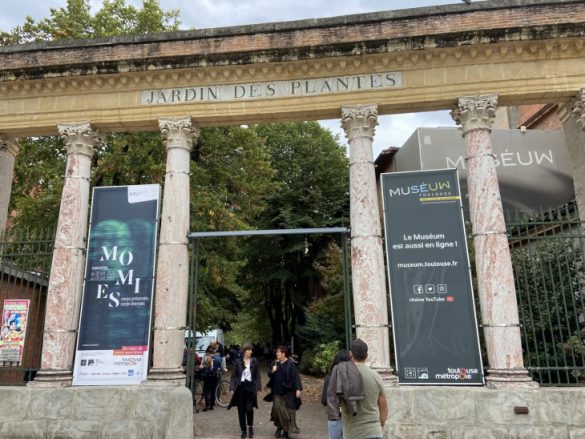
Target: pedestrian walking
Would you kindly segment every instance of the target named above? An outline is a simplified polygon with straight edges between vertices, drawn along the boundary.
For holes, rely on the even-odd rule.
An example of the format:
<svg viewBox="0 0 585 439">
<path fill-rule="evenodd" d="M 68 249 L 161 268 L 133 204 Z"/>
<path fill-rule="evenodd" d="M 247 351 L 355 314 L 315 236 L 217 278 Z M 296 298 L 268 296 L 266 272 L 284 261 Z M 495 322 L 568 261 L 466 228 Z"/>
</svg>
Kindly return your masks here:
<svg viewBox="0 0 585 439">
<path fill-rule="evenodd" d="M 331 405 L 328 409 L 328 439 L 343 439 L 343 430 L 340 407 L 337 400 L 328 402 L 328 388 L 331 378 L 332 372 L 336 366 L 340 363 L 349 361 L 349 355 L 345 349 L 340 349 L 336 355 L 324 379 L 321 397 L 321 404 L 325 406 Z"/>
<path fill-rule="evenodd" d="M 275 437 L 279 437 L 288 438 L 290 433 L 299 433 L 300 431 L 296 423 L 296 411 L 300 406 L 301 401 L 300 399 L 302 386 L 297 367 L 289 357 L 289 352 L 287 347 L 280 345 L 276 351 L 276 360 L 268 373 L 271 380 L 271 385 L 273 400 L 273 404 L 271 414 L 271 421 L 275 424 L 276 428 Z"/>
<path fill-rule="evenodd" d="M 230 381 L 230 390 L 232 393 L 232 397 L 228 406 L 228 411 L 232 406 L 237 406 L 238 411 L 239 423 L 241 431 L 241 438 L 254 438 L 253 424 L 254 418 L 254 408 L 258 409 L 257 398 L 257 392 L 261 391 L 261 381 L 259 369 L 259 363 L 257 359 L 252 357 L 252 345 L 247 343 L 242 346 L 242 357 L 235 362 L 235 366 Z"/>
<path fill-rule="evenodd" d="M 210 343 L 203 357 L 201 370 L 201 376 L 203 380 L 203 389 L 205 404 L 203 411 L 213 410 L 214 408 L 216 396 L 215 395 L 215 391 L 217 384 L 221 367 L 221 358 L 216 355 L 216 346 Z"/>
<path fill-rule="evenodd" d="M 361 376 L 364 395 L 362 400 L 358 400 L 354 417 L 348 410 L 347 405 L 342 405 L 343 434 L 344 438 L 353 439 L 383 439 L 383 428 L 388 415 L 388 408 L 382 379 L 379 374 L 365 364 L 368 353 L 368 347 L 365 341 L 358 338 L 352 341 L 350 348 L 350 358 L 352 362 L 357 368 Z"/>
</svg>

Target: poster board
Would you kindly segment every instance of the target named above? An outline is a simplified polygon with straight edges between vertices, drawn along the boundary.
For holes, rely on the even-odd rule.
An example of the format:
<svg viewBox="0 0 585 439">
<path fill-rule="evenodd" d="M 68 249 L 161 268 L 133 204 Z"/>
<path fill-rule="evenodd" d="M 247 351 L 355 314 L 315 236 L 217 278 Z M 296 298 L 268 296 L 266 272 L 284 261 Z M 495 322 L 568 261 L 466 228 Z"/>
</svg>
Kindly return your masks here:
<svg viewBox="0 0 585 439">
<path fill-rule="evenodd" d="M 88 243 L 82 305 L 73 376 L 73 385 L 126 385 L 139 384 L 147 378 L 151 319 L 154 284 L 156 245 L 160 192 L 160 185 L 140 185 L 115 187 L 96 187 L 93 192 L 90 229 Z"/>
<path fill-rule="evenodd" d="M 30 303 L 30 299 L 5 299 L 3 303 L 2 318 L 2 327 L 0 333 L 0 364 L 7 363 L 12 366 L 21 364 L 25 345 L 26 333 Z"/>
<path fill-rule="evenodd" d="M 386 251 L 390 284 L 393 334 L 396 353 L 396 368 L 399 384 L 424 385 L 483 385 L 484 381 L 466 238 L 457 173 L 455 169 L 390 173 L 381 175 L 383 196 Z"/>
</svg>

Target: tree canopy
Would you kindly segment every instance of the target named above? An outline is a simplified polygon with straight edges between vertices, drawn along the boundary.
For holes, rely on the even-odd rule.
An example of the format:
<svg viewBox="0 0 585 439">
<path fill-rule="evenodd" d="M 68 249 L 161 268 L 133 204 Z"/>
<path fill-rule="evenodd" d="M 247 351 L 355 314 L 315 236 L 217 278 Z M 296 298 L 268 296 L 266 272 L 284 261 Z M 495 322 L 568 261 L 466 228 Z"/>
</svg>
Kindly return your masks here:
<svg viewBox="0 0 585 439">
<path fill-rule="evenodd" d="M 131 5 L 127 5 L 125 0 L 104 0 L 101 8 L 95 14 L 91 15 L 91 2 L 87 0 L 67 0 L 67 6 L 63 8 L 50 8 L 50 17 L 35 21 L 31 16 L 27 16 L 23 25 L 16 26 L 13 30 L 0 32 L 0 45 L 20 44 L 29 42 L 68 39 L 78 39 L 141 34 L 151 32 L 172 31 L 179 29 L 179 10 L 173 10 L 165 11 L 161 8 L 158 0 L 143 0 L 143 7 L 138 9 Z"/>
</svg>

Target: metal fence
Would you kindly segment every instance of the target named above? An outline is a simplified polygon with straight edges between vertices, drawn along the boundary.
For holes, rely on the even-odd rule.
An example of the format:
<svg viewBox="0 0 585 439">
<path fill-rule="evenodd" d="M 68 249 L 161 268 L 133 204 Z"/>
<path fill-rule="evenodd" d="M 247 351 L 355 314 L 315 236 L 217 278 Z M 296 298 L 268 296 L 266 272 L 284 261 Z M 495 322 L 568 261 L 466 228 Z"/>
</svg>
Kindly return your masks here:
<svg viewBox="0 0 585 439">
<path fill-rule="evenodd" d="M 561 209 L 542 213 L 531 218 L 508 214 L 507 227 L 517 293 L 525 364 L 535 380 L 544 385 L 585 385 L 585 233 L 574 204 Z M 6 299 L 30 299 L 25 348 L 20 363 L 0 361 L 0 385 L 23 385 L 33 377 L 39 368 L 48 279 L 53 250 L 54 230 L 36 231 L 8 234 L 0 239 L 0 308 Z M 193 265 L 192 269 L 192 282 L 196 278 L 197 266 Z M 196 302 L 192 298 L 189 309 L 194 311 Z M 194 322 L 194 315 L 190 314 L 190 320 Z"/>
<path fill-rule="evenodd" d="M 585 276 L 584 265 L 585 235 L 575 205 L 570 205 L 553 211 L 543 212 L 529 219 L 514 218 L 507 222 L 508 237 L 510 246 L 517 294 L 525 364 L 535 380 L 542 385 L 566 386 L 585 385 Z"/>
<path fill-rule="evenodd" d="M 29 300 L 28 314 L 20 317 L 20 325 L 24 326 L 23 318 L 26 319 L 25 331 L 17 337 L 3 335 L 9 334 L 9 315 L 2 315 L 3 345 L 13 345 L 15 349 L 18 345 L 18 338 L 24 336 L 24 345 L 20 362 L 10 361 L 0 361 L 0 385 L 23 385 L 33 378 L 40 366 L 40 361 L 48 279 L 53 252 L 54 230 L 16 232 L 7 234 L 0 238 L 0 310 L 6 299 Z"/>
</svg>

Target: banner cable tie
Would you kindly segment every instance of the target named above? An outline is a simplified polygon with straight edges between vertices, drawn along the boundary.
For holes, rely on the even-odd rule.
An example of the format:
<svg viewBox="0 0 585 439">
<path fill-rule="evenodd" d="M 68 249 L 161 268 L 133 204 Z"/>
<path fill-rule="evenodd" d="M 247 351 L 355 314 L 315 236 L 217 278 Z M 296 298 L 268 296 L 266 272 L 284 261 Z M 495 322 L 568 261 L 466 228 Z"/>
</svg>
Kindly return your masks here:
<svg viewBox="0 0 585 439">
<path fill-rule="evenodd" d="M 463 159 L 466 161 L 476 158 L 486 157 L 491 156 L 495 161 L 496 159 L 496 155 L 492 153 L 485 153 L 483 154 L 479 154 L 466 157 Z"/>
<path fill-rule="evenodd" d="M 473 233 L 470 235 L 473 237 L 480 236 L 495 235 L 499 235 L 503 234 L 507 235 L 507 231 L 485 231 L 487 232 L 483 232 Z"/>
<path fill-rule="evenodd" d="M 42 331 L 45 333 L 76 333 L 78 332 L 77 329 L 69 329 L 71 330 L 63 329 L 50 329 Z"/>
<path fill-rule="evenodd" d="M 171 330 L 185 330 L 190 329 L 186 326 L 181 326 L 183 327 L 155 327 L 152 329 L 157 330 L 166 330 L 164 331 Z"/>
<path fill-rule="evenodd" d="M 498 328 L 517 327 L 522 327 L 522 324 L 518 323 L 513 323 L 511 324 L 479 324 L 480 327 L 482 327 L 493 328 L 491 327 Z"/>
</svg>

